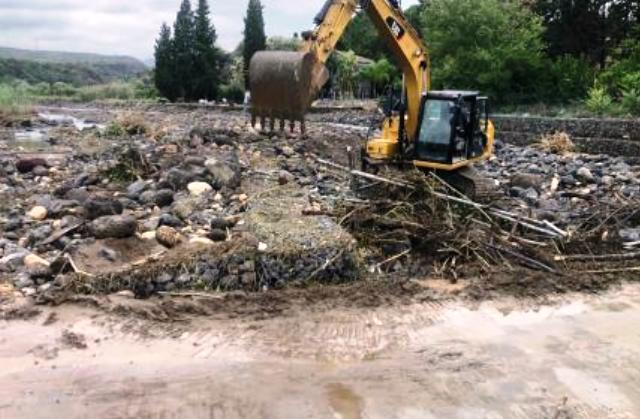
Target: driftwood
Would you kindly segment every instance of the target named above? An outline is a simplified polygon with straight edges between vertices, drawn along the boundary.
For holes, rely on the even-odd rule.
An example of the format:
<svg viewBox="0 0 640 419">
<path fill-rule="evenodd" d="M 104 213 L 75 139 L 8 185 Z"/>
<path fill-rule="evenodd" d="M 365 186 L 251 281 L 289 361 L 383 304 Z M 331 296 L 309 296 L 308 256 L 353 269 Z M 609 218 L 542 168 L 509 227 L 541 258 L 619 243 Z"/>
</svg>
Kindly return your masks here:
<svg viewBox="0 0 640 419">
<path fill-rule="evenodd" d="M 557 261 L 624 261 L 631 260 L 640 259 L 640 252 L 635 252 L 631 253 L 616 254 L 594 255 L 561 255 L 554 258 Z"/>
<path fill-rule="evenodd" d="M 495 250 L 506 253 L 522 261 L 529 266 L 535 269 L 546 271 L 550 273 L 558 274 L 558 271 L 551 267 L 539 261 L 504 247 L 492 245 L 486 245 Z"/>
<path fill-rule="evenodd" d="M 81 227 L 86 223 L 81 222 L 60 230 L 53 233 L 46 239 L 39 244 L 40 246 L 52 244 L 68 234 L 72 233 Z"/>
</svg>

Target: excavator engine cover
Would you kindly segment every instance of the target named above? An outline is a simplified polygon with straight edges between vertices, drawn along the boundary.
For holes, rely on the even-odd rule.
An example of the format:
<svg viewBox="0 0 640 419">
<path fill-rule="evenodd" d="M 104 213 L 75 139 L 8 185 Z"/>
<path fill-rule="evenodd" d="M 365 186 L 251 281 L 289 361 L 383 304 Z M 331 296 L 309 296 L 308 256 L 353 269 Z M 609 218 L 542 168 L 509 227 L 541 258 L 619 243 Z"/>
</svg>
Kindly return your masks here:
<svg viewBox="0 0 640 419">
<path fill-rule="evenodd" d="M 249 74 L 249 81 L 251 96 L 251 112 L 253 120 L 269 118 L 273 128 L 274 120 L 280 120 L 282 124 L 287 119 L 292 123 L 296 121 L 304 122 L 305 113 L 328 78 L 328 72 L 322 63 L 317 63 L 313 55 L 308 53 L 284 51 L 263 51 L 255 53 L 250 63 Z"/>
</svg>

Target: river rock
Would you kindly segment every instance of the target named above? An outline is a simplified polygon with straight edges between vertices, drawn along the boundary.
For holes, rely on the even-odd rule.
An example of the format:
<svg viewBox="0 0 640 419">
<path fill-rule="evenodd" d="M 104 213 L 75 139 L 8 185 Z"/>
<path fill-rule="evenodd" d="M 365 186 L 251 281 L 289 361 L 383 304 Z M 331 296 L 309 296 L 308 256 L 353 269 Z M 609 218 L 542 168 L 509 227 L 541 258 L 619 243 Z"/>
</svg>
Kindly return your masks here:
<svg viewBox="0 0 640 419">
<path fill-rule="evenodd" d="M 98 239 L 115 238 L 125 238 L 133 236 L 137 229 L 137 222 L 134 217 L 127 215 L 113 215 L 100 217 L 92 221 L 89 225 L 89 230 L 92 235 Z"/>
<path fill-rule="evenodd" d="M 11 253 L 7 255 L 0 259 L 0 272 L 12 272 L 23 266 L 24 258 L 30 253 L 26 250 L 22 249 Z"/>
<path fill-rule="evenodd" d="M 203 195 L 213 190 L 213 187 L 209 184 L 205 182 L 193 182 L 188 185 L 188 189 L 192 196 L 198 197 Z"/>
<path fill-rule="evenodd" d="M 39 165 L 35 167 L 34 167 L 32 171 L 32 173 L 36 176 L 42 177 L 50 175 L 49 174 L 49 169 L 43 166 Z"/>
<path fill-rule="evenodd" d="M 18 161 L 15 166 L 18 171 L 23 174 L 31 172 L 38 166 L 47 166 L 47 162 L 41 158 L 25 158 Z"/>
<path fill-rule="evenodd" d="M 121 215 L 124 209 L 122 203 L 116 199 L 108 198 L 99 198 L 97 197 L 88 199 L 83 205 L 86 212 L 86 216 L 90 221 L 100 217 L 111 215 Z"/>
<path fill-rule="evenodd" d="M 210 159 L 205 162 L 205 165 L 209 172 L 213 177 L 215 186 L 219 189 L 225 187 L 232 189 L 234 189 L 238 187 L 240 183 L 240 174 L 238 170 L 236 170 L 230 165 L 222 161 L 215 159 Z"/>
<path fill-rule="evenodd" d="M 165 178 L 165 182 L 174 190 L 179 190 L 184 188 L 193 180 L 193 176 L 190 172 L 177 168 L 171 168 L 166 174 Z"/>
<path fill-rule="evenodd" d="M 525 189 L 533 188 L 539 191 L 542 185 L 543 181 L 542 176 L 532 174 L 522 173 L 517 173 L 512 176 L 510 180 L 511 186 Z"/>
<path fill-rule="evenodd" d="M 227 234 L 224 230 L 220 229 L 214 229 L 209 233 L 208 238 L 215 242 L 219 242 L 224 241 L 227 239 Z"/>
<path fill-rule="evenodd" d="M 296 180 L 295 176 L 291 173 L 285 170 L 281 170 L 278 174 L 278 183 L 281 185 L 285 185 Z"/>
<path fill-rule="evenodd" d="M 27 214 L 30 218 L 34 220 L 41 221 L 47 218 L 48 212 L 46 208 L 42 206 L 34 206 Z"/>
<path fill-rule="evenodd" d="M 224 230 L 228 229 L 233 228 L 235 224 L 233 220 L 227 219 L 220 217 L 214 217 L 210 222 L 210 228 L 213 230 Z"/>
<path fill-rule="evenodd" d="M 184 238 L 178 231 L 171 227 L 167 226 L 160 226 L 156 231 L 156 240 L 162 245 L 168 248 L 172 248 L 183 242 Z"/>
<path fill-rule="evenodd" d="M 174 200 L 174 192 L 170 189 L 162 189 L 157 191 L 156 192 L 154 198 L 154 203 L 159 207 L 164 207 L 168 206 L 172 204 Z"/>
<path fill-rule="evenodd" d="M 51 276 L 51 272 L 50 263 L 41 257 L 34 254 L 30 254 L 25 257 L 23 263 L 29 274 L 32 278 L 40 278 L 47 277 Z"/>
<path fill-rule="evenodd" d="M 181 227 L 185 224 L 177 217 L 172 214 L 168 213 L 164 213 L 159 218 L 157 226 L 167 226 L 176 228 Z"/>
<path fill-rule="evenodd" d="M 48 238 L 53 232 L 52 226 L 48 224 L 44 224 L 30 230 L 28 234 L 28 242 L 30 245 L 34 245 Z"/>
<path fill-rule="evenodd" d="M 138 200 L 139 196 L 149 188 L 148 182 L 140 180 L 133 183 L 128 186 L 126 192 L 127 196 L 131 199 Z"/>
<path fill-rule="evenodd" d="M 579 168 L 576 172 L 576 178 L 582 182 L 588 183 L 592 183 L 595 181 L 595 177 L 589 168 L 583 166 Z"/>
</svg>

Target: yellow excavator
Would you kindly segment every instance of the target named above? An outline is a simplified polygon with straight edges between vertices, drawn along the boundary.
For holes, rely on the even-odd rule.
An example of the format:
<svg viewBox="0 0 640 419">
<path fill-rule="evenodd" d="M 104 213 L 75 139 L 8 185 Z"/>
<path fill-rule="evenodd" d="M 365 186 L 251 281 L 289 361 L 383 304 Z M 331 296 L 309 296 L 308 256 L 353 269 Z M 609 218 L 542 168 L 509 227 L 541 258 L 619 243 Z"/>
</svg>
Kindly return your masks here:
<svg viewBox="0 0 640 419">
<path fill-rule="evenodd" d="M 409 23 L 396 0 L 327 0 L 315 19 L 316 29 L 303 34 L 303 44 L 300 52 L 274 51 L 262 51 L 255 54 L 250 63 L 249 74 L 252 125 L 260 120 L 263 128 L 269 125 L 273 131 L 278 120 L 280 129 L 284 129 L 286 120 L 293 131 L 296 122 L 300 122 L 301 130 L 305 131 L 305 114 L 330 77 L 325 65 L 347 27 L 360 9 L 368 15 L 394 55 L 403 75 L 403 91 L 399 106 L 387 113 L 378 138 L 369 139 L 363 148 L 362 161 L 364 168 L 377 168 L 383 165 L 394 165 L 436 171 L 452 185 L 470 196 L 482 195 L 485 186 L 472 168 L 473 163 L 487 159 L 493 154 L 494 128 L 488 116 L 488 99 L 473 91 L 430 91 L 430 62 L 428 52 L 419 34 Z"/>
</svg>

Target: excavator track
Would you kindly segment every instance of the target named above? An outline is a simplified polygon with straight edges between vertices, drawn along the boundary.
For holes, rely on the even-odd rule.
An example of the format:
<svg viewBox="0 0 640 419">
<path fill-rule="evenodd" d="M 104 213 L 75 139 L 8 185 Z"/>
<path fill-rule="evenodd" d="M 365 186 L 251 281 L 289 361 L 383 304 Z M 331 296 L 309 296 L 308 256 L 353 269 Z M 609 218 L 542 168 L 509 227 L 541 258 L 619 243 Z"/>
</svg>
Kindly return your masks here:
<svg viewBox="0 0 640 419">
<path fill-rule="evenodd" d="M 451 186 L 472 200 L 482 204 L 490 204 L 505 197 L 502 192 L 493 180 L 483 175 L 472 167 L 466 167 L 453 172 L 438 172 L 438 175 Z"/>
</svg>

